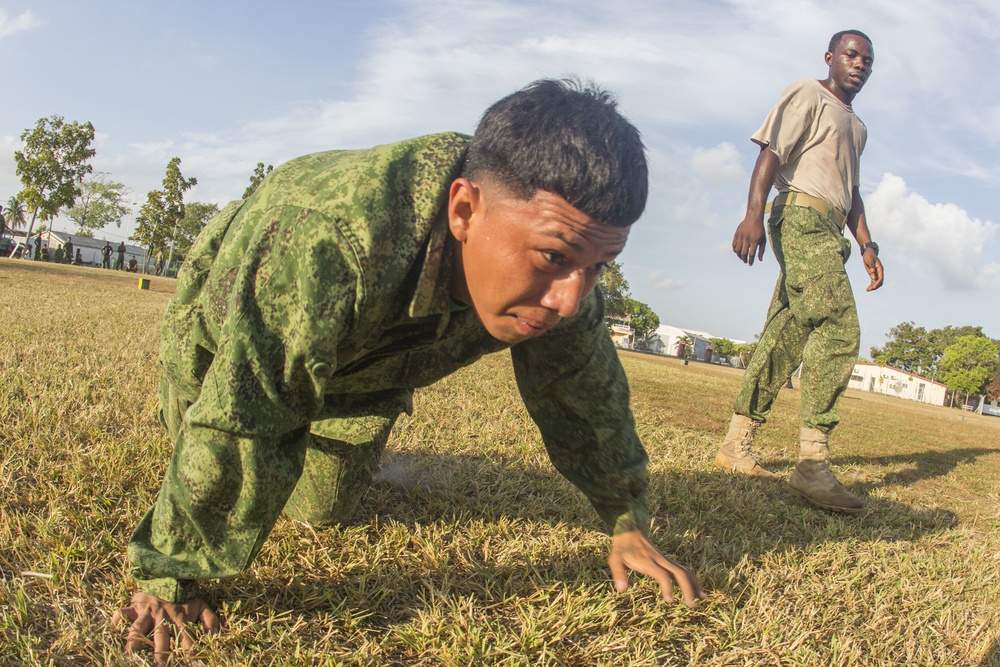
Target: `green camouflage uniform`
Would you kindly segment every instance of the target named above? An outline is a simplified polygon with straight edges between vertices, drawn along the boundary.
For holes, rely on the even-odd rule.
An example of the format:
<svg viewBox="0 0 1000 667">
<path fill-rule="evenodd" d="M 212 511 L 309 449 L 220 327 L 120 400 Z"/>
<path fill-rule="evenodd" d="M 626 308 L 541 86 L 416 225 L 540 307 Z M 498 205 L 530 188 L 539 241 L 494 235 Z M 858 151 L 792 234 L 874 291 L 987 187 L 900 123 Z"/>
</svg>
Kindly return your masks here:
<svg viewBox="0 0 1000 667">
<path fill-rule="evenodd" d="M 808 207 L 784 205 L 773 208 L 768 222 L 771 244 L 781 270 L 769 309 L 765 327 L 746 372 L 735 405 L 735 413 L 764 422 L 778 393 L 801 362 L 801 426 L 829 433 L 839 421 L 837 404 L 847 385 L 859 352 L 860 328 L 853 294 L 844 266 L 850 254 L 851 245 L 832 218 Z"/>
<path fill-rule="evenodd" d="M 138 526 L 129 545 L 130 568 L 142 591 L 179 602 L 191 596 L 190 581 L 238 574 L 251 563 L 281 512 L 309 521 L 331 524 L 346 518 L 367 486 L 393 423 L 401 412 L 411 410 L 412 389 L 430 384 L 485 355 L 508 347 L 487 334 L 471 308 L 456 308 L 449 296 L 453 241 L 447 226 L 446 205 L 450 183 L 458 176 L 468 137 L 448 132 L 363 151 L 333 151 L 299 158 L 275 170 L 249 199 L 229 205 L 207 225 L 190 251 L 164 319 L 161 349 L 161 414 L 175 447 L 157 501 Z M 511 351 L 519 390 L 557 469 L 585 493 L 611 531 L 622 532 L 646 524 L 646 455 L 636 436 L 626 380 L 604 323 L 603 304 L 597 292 L 584 299 L 579 314 L 540 337 L 514 346 Z"/>
</svg>

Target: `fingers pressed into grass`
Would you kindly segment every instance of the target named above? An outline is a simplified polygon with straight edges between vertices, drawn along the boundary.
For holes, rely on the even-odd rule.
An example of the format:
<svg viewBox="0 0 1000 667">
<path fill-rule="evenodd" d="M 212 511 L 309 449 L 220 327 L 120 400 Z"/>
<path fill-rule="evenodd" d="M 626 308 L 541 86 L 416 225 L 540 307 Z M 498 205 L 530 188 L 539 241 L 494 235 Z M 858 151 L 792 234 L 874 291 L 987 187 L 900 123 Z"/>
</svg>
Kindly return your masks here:
<svg viewBox="0 0 1000 667">
<path fill-rule="evenodd" d="M 165 618 L 157 621 L 156 626 L 153 631 L 153 664 L 158 666 L 161 665 L 166 665 L 170 654 L 171 625 Z"/>
<path fill-rule="evenodd" d="M 132 621 L 127 638 L 125 652 L 134 653 L 144 648 L 153 647 L 153 665 L 166 665 L 171 652 L 171 637 L 176 636 L 177 642 L 190 665 L 195 661 L 190 657 L 195 647 L 195 637 L 189 624 L 200 624 L 209 635 L 218 633 L 221 625 L 218 617 L 204 601 L 196 598 L 183 603 L 171 603 L 139 591 L 134 594 L 129 606 L 118 610 L 112 615 L 112 626 L 117 627 L 123 624 L 125 619 Z"/>
<path fill-rule="evenodd" d="M 685 567 L 676 564 L 666 558 L 653 546 L 642 532 L 637 530 L 614 535 L 609 563 L 616 587 L 620 591 L 627 590 L 629 583 L 627 572 L 629 569 L 654 578 L 660 584 L 661 594 L 667 602 L 674 602 L 673 585 L 675 580 L 680 586 L 684 603 L 689 607 L 694 607 L 698 600 L 707 597 L 695 578 Z"/>
</svg>

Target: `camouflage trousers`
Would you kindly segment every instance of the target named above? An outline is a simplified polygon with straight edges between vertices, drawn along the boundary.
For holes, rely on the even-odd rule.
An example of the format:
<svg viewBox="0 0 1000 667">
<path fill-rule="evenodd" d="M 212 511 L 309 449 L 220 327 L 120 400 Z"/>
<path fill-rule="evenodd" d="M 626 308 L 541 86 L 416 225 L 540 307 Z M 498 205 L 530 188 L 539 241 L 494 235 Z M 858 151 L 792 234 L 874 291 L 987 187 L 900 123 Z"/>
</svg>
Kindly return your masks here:
<svg viewBox="0 0 1000 667">
<path fill-rule="evenodd" d="M 311 422 L 309 443 L 306 448 L 302 472 L 284 507 L 285 516 L 318 527 L 325 527 L 342 523 L 351 517 L 370 485 L 373 473 L 379 463 L 392 427 L 400 414 L 411 409 L 411 391 L 392 391 L 354 396 L 342 396 L 331 399 L 318 420 Z M 159 387 L 160 418 L 174 442 L 186 411 L 191 404 L 170 382 L 161 379 Z M 272 489 L 277 496 L 288 492 L 283 489 Z"/>
<path fill-rule="evenodd" d="M 773 209 L 768 221 L 771 243 L 781 271 L 769 308 L 766 323 L 736 399 L 735 413 L 764 422 L 779 391 L 801 362 L 801 426 L 829 433 L 839 421 L 838 403 L 850 379 L 860 345 L 860 330 L 853 293 L 844 268 L 852 247 L 833 220 L 811 208 L 796 206 L 781 206 Z"/>
</svg>

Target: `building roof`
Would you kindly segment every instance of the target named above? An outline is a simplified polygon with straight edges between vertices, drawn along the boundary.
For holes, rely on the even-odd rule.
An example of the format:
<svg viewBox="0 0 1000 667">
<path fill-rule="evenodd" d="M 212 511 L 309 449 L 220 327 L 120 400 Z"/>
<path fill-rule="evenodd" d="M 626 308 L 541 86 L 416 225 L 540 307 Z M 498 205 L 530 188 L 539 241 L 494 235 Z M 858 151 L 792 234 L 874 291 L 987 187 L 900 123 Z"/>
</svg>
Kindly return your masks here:
<svg viewBox="0 0 1000 667">
<path fill-rule="evenodd" d="M 866 366 L 882 368 L 887 368 L 912 378 L 918 379 L 947 388 L 947 385 L 918 374 L 886 364 L 881 366 L 873 362 L 859 361 L 854 365 L 859 366 Z"/>
</svg>

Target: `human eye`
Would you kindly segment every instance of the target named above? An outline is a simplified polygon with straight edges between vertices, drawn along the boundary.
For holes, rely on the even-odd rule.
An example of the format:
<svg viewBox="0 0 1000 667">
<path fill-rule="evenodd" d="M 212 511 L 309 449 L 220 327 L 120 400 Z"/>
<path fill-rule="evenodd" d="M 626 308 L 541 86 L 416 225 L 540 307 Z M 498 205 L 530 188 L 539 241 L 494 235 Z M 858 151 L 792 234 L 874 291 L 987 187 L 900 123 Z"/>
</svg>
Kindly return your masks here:
<svg viewBox="0 0 1000 667">
<path fill-rule="evenodd" d="M 599 262 L 589 268 L 589 272 L 595 275 L 599 276 L 607 270 L 608 266 L 608 262 Z"/>
<path fill-rule="evenodd" d="M 562 266 L 566 264 L 567 258 L 562 254 L 556 251 L 542 250 L 541 254 L 545 261 L 552 266 Z"/>
</svg>

